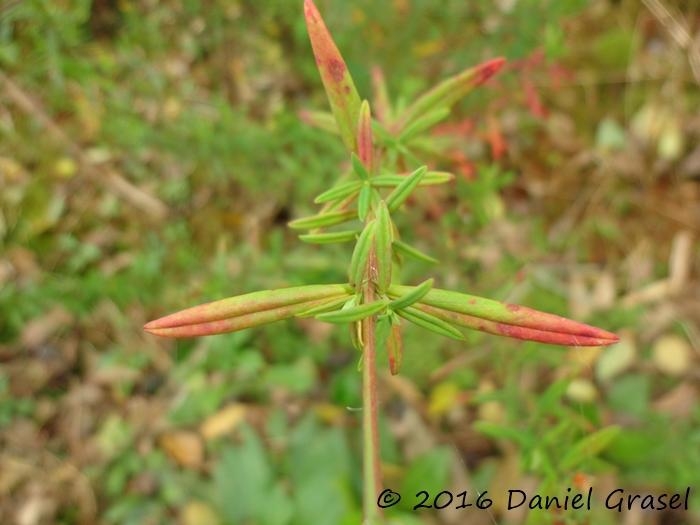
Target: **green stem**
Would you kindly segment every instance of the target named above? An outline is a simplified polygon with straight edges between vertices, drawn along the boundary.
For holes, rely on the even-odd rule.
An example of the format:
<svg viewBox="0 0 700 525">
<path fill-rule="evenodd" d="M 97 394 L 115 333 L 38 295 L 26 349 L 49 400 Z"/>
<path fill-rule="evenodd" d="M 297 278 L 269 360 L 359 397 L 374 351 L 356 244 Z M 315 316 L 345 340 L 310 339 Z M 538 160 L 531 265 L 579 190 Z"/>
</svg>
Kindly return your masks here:
<svg viewBox="0 0 700 525">
<path fill-rule="evenodd" d="M 381 512 L 377 502 L 378 497 L 381 486 L 381 470 L 379 446 L 377 377 L 376 356 L 375 315 L 361 321 L 361 329 L 363 345 L 362 389 L 363 393 L 363 487 L 364 525 L 375 525 L 381 522 Z M 363 291 L 363 301 L 370 302 L 375 300 L 374 286 L 376 271 L 376 260 L 373 249 L 368 259 L 365 284 Z"/>
</svg>

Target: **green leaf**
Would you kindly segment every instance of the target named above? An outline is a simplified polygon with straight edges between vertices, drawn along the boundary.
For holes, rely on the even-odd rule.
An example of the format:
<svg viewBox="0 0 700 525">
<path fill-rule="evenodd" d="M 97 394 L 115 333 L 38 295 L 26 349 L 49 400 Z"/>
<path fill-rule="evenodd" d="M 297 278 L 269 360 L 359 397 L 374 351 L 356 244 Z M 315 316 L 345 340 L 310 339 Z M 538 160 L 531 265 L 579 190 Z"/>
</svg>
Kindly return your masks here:
<svg viewBox="0 0 700 525">
<path fill-rule="evenodd" d="M 408 308 L 396 311 L 400 316 L 413 323 L 421 327 L 441 335 L 446 336 L 458 340 L 463 341 L 464 337 L 459 330 L 448 323 L 434 316 L 421 311 L 413 307 Z"/>
<path fill-rule="evenodd" d="M 377 212 L 375 240 L 375 250 L 377 265 L 378 291 L 383 294 L 391 284 L 392 272 L 392 249 L 393 225 L 386 203 L 382 200 L 379 204 Z"/>
<path fill-rule="evenodd" d="M 376 220 L 372 220 L 365 226 L 358 239 L 352 255 L 349 270 L 349 280 L 352 285 L 359 285 L 363 280 L 366 266 L 373 241 L 376 227 Z"/>
<path fill-rule="evenodd" d="M 456 177 L 452 174 L 447 172 L 433 171 L 428 171 L 422 179 L 418 186 L 440 185 L 452 181 Z M 403 175 L 389 174 L 384 174 L 382 175 L 378 175 L 372 178 L 371 182 L 374 187 L 396 187 L 406 180 L 406 179 L 410 174 Z"/>
<path fill-rule="evenodd" d="M 302 234 L 298 236 L 304 242 L 316 244 L 325 244 L 349 242 L 355 239 L 360 232 L 360 230 L 351 230 L 349 231 L 342 231 L 325 233 L 309 234 Z"/>
<path fill-rule="evenodd" d="M 314 199 L 314 203 L 318 204 L 343 199 L 358 191 L 363 184 L 359 181 L 354 181 L 354 180 L 339 184 L 332 188 L 320 194 Z"/>
<path fill-rule="evenodd" d="M 307 28 L 317 66 L 333 113 L 337 123 L 342 139 L 349 151 L 356 151 L 356 133 L 360 104 L 360 99 L 352 78 L 343 59 L 314 3 L 310 0 L 304 0 L 304 11 Z"/>
<path fill-rule="evenodd" d="M 335 323 L 348 323 L 360 321 L 365 318 L 369 317 L 378 313 L 385 309 L 387 305 L 387 301 L 383 300 L 379 300 L 368 304 L 362 304 L 349 308 L 320 314 L 316 316 L 316 319 L 323 321 Z"/>
<path fill-rule="evenodd" d="M 561 468 L 565 470 L 571 470 L 580 466 L 585 462 L 594 458 L 603 450 L 611 444 L 621 432 L 621 427 L 613 425 L 602 429 L 581 439 L 565 454 L 560 463 Z"/>
<path fill-rule="evenodd" d="M 355 153 L 351 153 L 351 162 L 354 173 L 361 179 L 364 181 L 368 180 L 370 176 L 368 171 L 366 167 L 361 160 Z"/>
<path fill-rule="evenodd" d="M 417 119 L 402 131 L 399 136 L 399 141 L 405 143 L 409 142 L 413 138 L 423 132 L 431 128 L 448 116 L 450 112 L 449 108 L 441 107 Z"/>
<path fill-rule="evenodd" d="M 392 322 L 391 332 L 387 341 L 386 345 L 391 374 L 394 375 L 398 374 L 401 366 L 403 354 L 403 347 L 402 336 L 399 322 L 397 318 L 396 322 Z"/>
<path fill-rule="evenodd" d="M 362 187 L 359 194 L 358 201 L 358 218 L 362 221 L 364 221 L 368 215 L 371 203 L 372 193 L 372 188 L 370 184 L 366 183 Z"/>
<path fill-rule="evenodd" d="M 505 62 L 504 58 L 496 58 L 473 67 L 443 81 L 420 97 L 404 111 L 400 118 L 404 125 L 404 129 L 418 119 L 438 108 L 444 107 L 449 108 L 473 89 L 485 82 L 501 69 Z"/>
<path fill-rule="evenodd" d="M 422 166 L 416 170 L 402 181 L 402 183 L 397 186 L 386 199 L 386 203 L 389 211 L 394 212 L 409 197 L 412 192 L 418 185 L 427 172 L 427 166 Z"/>
<path fill-rule="evenodd" d="M 377 317 L 375 328 L 376 348 L 385 348 L 385 346 L 391 333 L 392 323 L 391 315 L 387 314 Z"/>
<path fill-rule="evenodd" d="M 399 240 L 394 240 L 392 244 L 395 251 L 403 255 L 425 262 L 433 264 L 437 264 L 439 261 L 432 257 L 403 242 Z"/>
<path fill-rule="evenodd" d="M 150 322 L 143 326 L 145 330 L 153 332 L 160 330 L 189 326 L 193 326 L 268 312 L 283 314 L 289 313 L 284 308 L 312 301 L 326 299 L 349 294 L 347 285 L 333 284 L 327 285 L 310 285 L 253 292 L 203 304 L 180 311 Z"/>
<path fill-rule="evenodd" d="M 476 421 L 473 425 L 473 427 L 476 431 L 496 439 L 503 439 L 512 441 L 527 449 L 532 445 L 529 434 L 519 429 L 487 421 Z"/>
<path fill-rule="evenodd" d="M 406 294 L 390 302 L 389 307 L 393 310 L 399 310 L 407 307 L 419 301 L 429 292 L 433 285 L 434 281 L 432 278 L 425 281 Z"/>
<path fill-rule="evenodd" d="M 347 222 L 355 218 L 355 211 L 341 211 L 339 212 L 323 213 L 312 216 L 301 218 L 290 222 L 288 226 L 293 229 L 313 229 L 323 227 L 331 226 Z"/>
<path fill-rule="evenodd" d="M 337 298 L 333 298 L 323 302 L 313 307 L 303 310 L 296 314 L 296 317 L 303 318 L 313 317 L 318 314 L 337 310 L 348 302 L 348 296 L 344 296 Z"/>
</svg>

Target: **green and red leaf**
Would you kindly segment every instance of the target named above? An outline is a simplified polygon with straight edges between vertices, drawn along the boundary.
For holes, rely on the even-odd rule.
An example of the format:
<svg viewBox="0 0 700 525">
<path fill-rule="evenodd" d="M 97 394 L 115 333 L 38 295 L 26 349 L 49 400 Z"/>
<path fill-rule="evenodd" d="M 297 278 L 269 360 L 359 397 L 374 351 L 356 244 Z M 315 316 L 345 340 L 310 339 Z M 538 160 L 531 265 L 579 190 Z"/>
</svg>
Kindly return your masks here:
<svg viewBox="0 0 700 525">
<path fill-rule="evenodd" d="M 307 28 L 317 66 L 343 141 L 350 151 L 357 151 L 356 142 L 356 131 L 361 101 L 349 71 L 320 14 L 312 0 L 304 0 L 304 11 Z"/>
<path fill-rule="evenodd" d="M 156 335 L 171 337 L 191 337 L 229 332 L 248 328 L 291 317 L 302 311 L 308 310 L 332 298 L 339 298 L 351 295 L 348 286 L 339 284 L 312 285 L 254 292 L 203 304 L 174 313 L 150 322 L 143 326 L 145 330 Z"/>
</svg>

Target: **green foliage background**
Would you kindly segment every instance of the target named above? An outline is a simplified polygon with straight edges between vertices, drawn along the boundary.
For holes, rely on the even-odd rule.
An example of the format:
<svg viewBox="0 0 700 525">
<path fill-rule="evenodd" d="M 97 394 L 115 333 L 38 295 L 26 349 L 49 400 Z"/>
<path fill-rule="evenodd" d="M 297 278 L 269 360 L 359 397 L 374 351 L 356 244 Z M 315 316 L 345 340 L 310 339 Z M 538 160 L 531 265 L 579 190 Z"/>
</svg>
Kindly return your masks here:
<svg viewBox="0 0 700 525">
<path fill-rule="evenodd" d="M 304 246 L 286 227 L 287 220 L 312 212 L 312 198 L 332 181 L 345 157 L 339 140 L 301 123 L 299 110 L 327 108 L 303 23 L 301 1 L 6 0 L 0 4 L 0 444 L 0 522 L 12 523 L 30 514 L 38 518 L 23 523 L 345 524 L 360 523 L 359 361 L 347 333 L 311 322 L 287 322 L 254 331 L 179 342 L 156 340 L 140 331 L 145 321 L 192 304 L 263 288 L 343 280 L 349 255 L 346 248 Z M 466 346 L 408 327 L 402 376 L 382 379 L 384 476 L 387 485 L 404 493 L 404 503 L 387 514 L 398 523 L 558 523 L 550 512 L 531 512 L 528 517 L 505 512 L 497 496 L 490 512 L 412 511 L 409 501 L 418 490 L 488 491 L 494 495 L 522 485 L 556 495 L 579 483 L 653 493 L 700 487 L 700 413 L 697 408 L 698 294 L 698 172 L 690 160 L 700 131 L 693 111 L 700 98 L 685 55 L 641 3 L 572 0 L 335 2 L 317 2 L 362 93 L 369 95 L 371 66 L 382 66 L 394 101 L 401 103 L 446 76 L 493 56 L 507 56 L 512 68 L 460 105 L 453 120 L 456 155 L 434 161 L 459 175 L 453 187 L 416 198 L 402 224 L 410 240 L 443 261 L 434 269 L 415 264 L 404 268 L 406 283 L 436 276 L 441 287 L 518 302 L 622 332 L 625 341 L 600 355 L 470 334 Z M 672 274 L 669 255 L 690 231 L 689 269 L 680 290 L 648 300 L 634 300 L 634 293 Z M 700 504 L 694 491 L 690 513 L 653 513 L 647 523 L 698 523 Z M 232 406 L 241 407 L 243 417 L 213 437 L 202 425 Z M 568 523 L 619 523 L 618 514 L 599 511 L 568 516 Z M 496 129 L 507 141 L 504 156 L 494 156 L 489 137 Z M 700 6 L 691 0 L 677 7 L 696 17 Z"/>
</svg>

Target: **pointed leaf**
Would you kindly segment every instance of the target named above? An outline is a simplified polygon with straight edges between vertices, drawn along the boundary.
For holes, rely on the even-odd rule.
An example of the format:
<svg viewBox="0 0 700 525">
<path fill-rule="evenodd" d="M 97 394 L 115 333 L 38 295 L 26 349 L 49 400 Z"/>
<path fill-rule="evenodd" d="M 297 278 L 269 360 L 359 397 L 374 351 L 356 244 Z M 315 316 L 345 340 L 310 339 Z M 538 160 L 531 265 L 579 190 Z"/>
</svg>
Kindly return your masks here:
<svg viewBox="0 0 700 525">
<path fill-rule="evenodd" d="M 585 462 L 593 458 L 610 445 L 621 432 L 621 427 L 614 425 L 599 430 L 583 438 L 571 447 L 562 459 L 560 464 L 562 469 L 571 470 L 580 466 Z"/>
<path fill-rule="evenodd" d="M 294 220 L 287 224 L 291 229 L 312 229 L 335 225 L 350 221 L 355 218 L 356 215 L 354 211 L 348 210 L 350 211 L 341 211 L 337 212 L 323 213 Z"/>
<path fill-rule="evenodd" d="M 349 151 L 356 151 L 356 144 L 355 135 L 360 105 L 360 98 L 345 63 L 332 38 L 321 16 L 312 0 L 304 0 L 304 10 L 306 23 L 309 36 L 319 72 L 343 141 Z"/>
<path fill-rule="evenodd" d="M 351 153 L 351 162 L 354 173 L 362 180 L 365 181 L 369 179 L 369 173 L 367 169 L 360 158 L 355 153 Z"/>
<path fill-rule="evenodd" d="M 410 292 L 390 302 L 389 307 L 393 310 L 399 310 L 408 307 L 421 300 L 431 289 L 435 280 L 431 278 L 417 286 Z"/>
<path fill-rule="evenodd" d="M 392 323 L 391 332 L 387 341 L 387 349 L 391 375 L 398 375 L 402 363 L 403 349 L 402 335 L 401 333 L 400 324 L 398 323 Z"/>
<path fill-rule="evenodd" d="M 352 230 L 348 231 L 343 231 L 323 233 L 307 234 L 298 235 L 300 239 L 305 242 L 315 244 L 325 244 L 349 242 L 355 239 L 360 232 L 360 230 Z"/>
<path fill-rule="evenodd" d="M 358 217 L 360 221 L 365 221 L 369 211 L 371 203 L 372 193 L 372 188 L 369 183 L 365 183 L 360 190 L 358 198 Z"/>
<path fill-rule="evenodd" d="M 503 326 L 498 327 L 502 334 L 518 338 L 518 328 L 530 328 L 545 332 L 563 333 L 572 336 L 577 336 L 581 341 L 600 340 L 606 341 L 610 344 L 617 341 L 618 337 L 610 332 L 552 314 L 546 313 L 523 306 L 506 303 L 471 295 L 432 288 L 421 301 L 425 305 L 507 325 L 511 325 L 511 328 Z M 389 296 L 398 297 L 409 291 L 412 287 L 400 286 L 392 286 L 389 290 Z"/>
<path fill-rule="evenodd" d="M 375 250 L 377 266 L 377 285 L 380 293 L 384 294 L 391 283 L 392 275 L 392 252 L 393 226 L 391 218 L 385 202 L 380 201 L 377 212 L 375 239 Z"/>
<path fill-rule="evenodd" d="M 370 175 L 373 170 L 373 148 L 372 125 L 369 103 L 365 99 L 361 105 L 358 125 L 357 138 L 357 146 L 359 159 Z"/>
<path fill-rule="evenodd" d="M 343 199 L 351 195 L 361 189 L 362 183 L 354 180 L 338 184 L 332 188 L 318 195 L 313 201 L 318 204 Z"/>
<path fill-rule="evenodd" d="M 440 261 L 432 257 L 403 242 L 399 240 L 393 240 L 393 246 L 394 250 L 400 254 L 425 262 L 432 264 L 436 264 Z"/>
<path fill-rule="evenodd" d="M 412 307 L 409 307 L 405 309 L 397 311 L 398 315 L 415 324 L 438 334 L 462 341 L 465 337 L 457 329 L 445 321 L 425 312 Z"/>
<path fill-rule="evenodd" d="M 316 316 L 316 319 L 323 321 L 335 323 L 347 323 L 356 322 L 376 314 L 380 312 L 386 308 L 387 302 L 382 300 L 380 300 L 367 304 L 361 304 L 354 307 L 320 314 Z"/>
<path fill-rule="evenodd" d="M 199 322 L 185 323 L 181 320 L 187 316 L 181 316 L 175 325 L 173 319 L 179 314 L 174 314 L 146 325 L 144 329 L 154 335 L 178 338 L 212 335 L 231 332 L 254 327 L 289 318 L 300 312 L 328 302 L 328 298 L 305 301 L 230 317 Z M 190 311 L 194 310 L 195 314 L 190 314 L 190 318 L 200 318 L 200 313 L 195 306 Z M 336 296 L 336 298 L 348 298 L 347 290 L 343 295 Z M 188 310 L 178 313 L 187 314 Z"/>
<path fill-rule="evenodd" d="M 358 239 L 352 255 L 349 270 L 349 280 L 352 285 L 358 285 L 364 280 L 365 267 L 367 263 L 374 238 L 376 225 L 376 221 L 372 220 L 365 226 Z"/>
<path fill-rule="evenodd" d="M 617 341 L 608 338 L 590 337 L 579 335 L 528 328 L 492 321 L 477 317 L 445 310 L 428 306 L 419 302 L 414 305 L 419 309 L 452 324 L 495 335 L 509 337 L 516 339 L 534 341 L 548 344 L 583 347 L 592 346 L 603 346 L 611 344 Z"/>
<path fill-rule="evenodd" d="M 180 311 L 150 322 L 143 327 L 146 331 L 214 321 L 263 311 L 314 300 L 349 294 L 347 285 L 335 284 L 327 285 L 311 285 L 253 292 L 203 304 Z"/>
<path fill-rule="evenodd" d="M 473 89 L 485 82 L 500 70 L 506 60 L 502 58 L 495 58 L 447 79 L 420 97 L 409 107 L 403 113 L 401 117 L 404 129 L 421 117 L 437 108 L 444 107 L 449 108 Z"/>
<path fill-rule="evenodd" d="M 428 171 L 422 179 L 418 186 L 438 185 L 453 181 L 455 177 L 453 174 L 446 172 Z M 374 187 L 395 187 L 403 183 L 410 174 L 404 175 L 399 175 L 386 174 L 373 177 L 371 182 Z"/>
<path fill-rule="evenodd" d="M 388 209 L 392 212 L 397 210 L 405 201 L 409 197 L 412 192 L 420 183 L 427 171 L 427 167 L 423 166 L 416 170 L 409 176 L 404 179 L 391 193 L 387 198 L 386 201 Z"/>
</svg>

